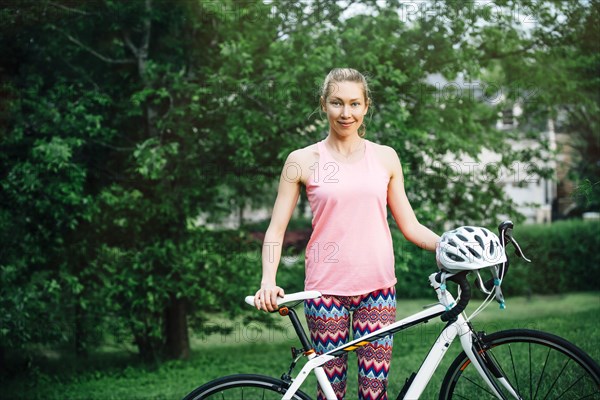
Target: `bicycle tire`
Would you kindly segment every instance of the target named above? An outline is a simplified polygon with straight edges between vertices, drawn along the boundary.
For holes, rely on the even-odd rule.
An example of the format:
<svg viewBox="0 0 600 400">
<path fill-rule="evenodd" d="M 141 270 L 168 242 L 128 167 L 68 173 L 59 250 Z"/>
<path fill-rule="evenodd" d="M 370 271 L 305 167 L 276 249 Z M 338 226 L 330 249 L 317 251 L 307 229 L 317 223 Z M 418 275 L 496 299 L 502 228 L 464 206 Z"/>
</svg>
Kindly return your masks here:
<svg viewBox="0 0 600 400">
<path fill-rule="evenodd" d="M 206 400 L 210 399 L 229 400 L 254 399 L 280 399 L 289 387 L 289 384 L 281 380 L 266 376 L 251 374 L 238 374 L 219 378 L 209 382 L 197 388 L 187 395 L 183 400 Z M 312 400 L 304 393 L 298 390 L 293 397 L 294 400 Z"/>
<path fill-rule="evenodd" d="M 600 399 L 600 368 L 594 360 L 577 346 L 558 336 L 544 332 L 522 329 L 513 329 L 482 336 L 483 348 L 479 353 L 495 363 L 506 378 L 524 400 L 537 399 Z M 439 399 L 447 400 L 456 399 L 497 399 L 479 375 L 463 351 L 453 362 L 444 379 L 440 392 Z M 508 399 L 514 398 L 503 388 L 503 395 Z"/>
</svg>

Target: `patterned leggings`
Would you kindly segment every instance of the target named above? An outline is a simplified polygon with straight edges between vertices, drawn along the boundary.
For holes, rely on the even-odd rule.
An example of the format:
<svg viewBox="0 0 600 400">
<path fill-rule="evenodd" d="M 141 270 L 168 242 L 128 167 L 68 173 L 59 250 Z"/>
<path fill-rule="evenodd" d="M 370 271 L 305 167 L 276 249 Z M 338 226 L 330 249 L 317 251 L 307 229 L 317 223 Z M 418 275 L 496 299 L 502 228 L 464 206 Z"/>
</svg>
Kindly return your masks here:
<svg viewBox="0 0 600 400">
<path fill-rule="evenodd" d="M 320 298 L 305 301 L 305 312 L 312 341 L 318 354 L 324 353 L 349 341 L 350 317 L 352 311 L 352 332 L 355 339 L 394 322 L 396 311 L 395 287 L 385 289 L 379 290 L 364 295 L 350 296 L 343 296 L 325 295 Z M 386 387 L 393 345 L 393 336 L 388 336 L 373 342 L 356 350 L 358 361 L 358 395 L 361 400 L 375 400 Z M 347 354 L 325 363 L 324 368 L 338 399 L 344 399 L 346 390 L 347 368 Z M 325 399 L 323 392 L 318 387 L 318 400 Z M 387 400 L 387 393 L 381 398 Z"/>
</svg>

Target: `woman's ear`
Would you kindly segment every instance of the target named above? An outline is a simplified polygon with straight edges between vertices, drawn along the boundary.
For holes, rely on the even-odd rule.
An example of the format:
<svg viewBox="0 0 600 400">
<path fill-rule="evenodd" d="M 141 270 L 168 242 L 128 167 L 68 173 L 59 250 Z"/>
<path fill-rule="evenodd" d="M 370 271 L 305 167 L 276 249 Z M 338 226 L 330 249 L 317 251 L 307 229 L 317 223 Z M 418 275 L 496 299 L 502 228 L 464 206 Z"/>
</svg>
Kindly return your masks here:
<svg viewBox="0 0 600 400">
<path fill-rule="evenodd" d="M 325 99 L 321 96 L 320 95 L 320 100 L 321 108 L 323 112 L 326 112 Z"/>
</svg>

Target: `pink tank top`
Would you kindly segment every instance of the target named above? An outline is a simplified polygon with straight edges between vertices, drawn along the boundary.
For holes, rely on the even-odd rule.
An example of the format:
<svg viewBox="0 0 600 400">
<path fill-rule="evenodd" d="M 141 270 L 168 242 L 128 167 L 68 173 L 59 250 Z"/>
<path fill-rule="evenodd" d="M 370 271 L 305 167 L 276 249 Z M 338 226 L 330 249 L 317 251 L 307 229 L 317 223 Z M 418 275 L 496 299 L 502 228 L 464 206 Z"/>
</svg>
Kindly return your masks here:
<svg viewBox="0 0 600 400">
<path fill-rule="evenodd" d="M 325 294 L 349 296 L 369 293 L 375 290 L 391 287 L 396 284 L 392 239 L 387 220 L 387 189 L 389 181 L 389 173 L 375 157 L 374 143 L 365 140 L 365 154 L 361 160 L 353 163 L 345 163 L 335 160 L 326 147 L 324 141 L 318 142 L 319 161 L 311 167 L 311 174 L 307 181 L 306 190 L 313 217 L 312 223 L 313 231 L 306 249 L 306 269 L 305 290 L 317 290 Z"/>
</svg>

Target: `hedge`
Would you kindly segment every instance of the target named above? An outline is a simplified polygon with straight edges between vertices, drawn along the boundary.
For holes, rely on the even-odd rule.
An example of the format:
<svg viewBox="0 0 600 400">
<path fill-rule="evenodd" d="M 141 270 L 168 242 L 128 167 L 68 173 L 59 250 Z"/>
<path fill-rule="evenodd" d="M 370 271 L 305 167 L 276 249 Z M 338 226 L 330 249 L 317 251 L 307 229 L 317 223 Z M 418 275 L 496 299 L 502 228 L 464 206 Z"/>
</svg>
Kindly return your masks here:
<svg viewBox="0 0 600 400">
<path fill-rule="evenodd" d="M 515 256 L 511 246 L 508 252 L 511 263 L 510 271 L 503 283 L 503 292 L 508 295 L 557 294 L 568 292 L 600 290 L 600 223 L 591 221 L 569 220 L 545 225 L 521 225 L 514 228 L 514 237 L 519 243 L 525 254 L 532 262 L 528 263 Z M 397 289 L 398 297 L 408 298 L 429 297 L 431 293 L 427 281 L 428 274 L 437 270 L 433 254 L 420 249 L 405 240 L 400 233 L 393 233 L 396 246 L 396 267 L 398 279 Z"/>
<path fill-rule="evenodd" d="M 545 294 L 558 294 L 566 292 L 587 291 L 600 291 L 600 223 L 595 221 L 569 220 L 556 222 L 550 225 L 525 225 L 515 229 L 514 235 L 521 246 L 525 254 L 532 262 L 528 263 L 515 257 L 506 283 L 507 290 L 515 294 L 526 294 L 530 293 Z"/>
</svg>

